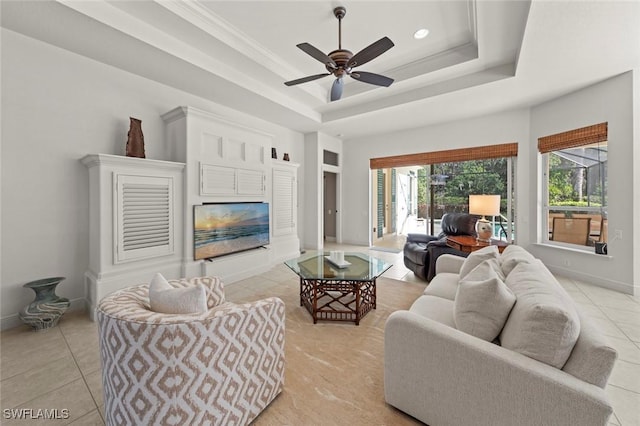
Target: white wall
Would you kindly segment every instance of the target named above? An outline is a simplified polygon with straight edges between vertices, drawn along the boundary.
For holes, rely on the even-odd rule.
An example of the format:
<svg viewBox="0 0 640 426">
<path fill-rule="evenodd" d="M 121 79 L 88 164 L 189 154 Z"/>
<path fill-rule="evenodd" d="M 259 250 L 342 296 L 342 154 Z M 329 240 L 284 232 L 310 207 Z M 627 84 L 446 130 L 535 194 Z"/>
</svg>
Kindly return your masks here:
<svg viewBox="0 0 640 426">
<path fill-rule="evenodd" d="M 343 147 L 345 161 L 343 165 L 344 184 L 343 189 L 343 242 L 369 246 L 372 226 L 369 219 L 371 190 L 370 181 L 369 159 L 373 158 L 416 153 L 506 143 L 519 142 L 519 147 L 516 185 L 520 194 L 529 190 L 525 185 L 530 176 L 528 143 L 529 139 L 529 110 L 524 109 L 482 117 L 399 132 L 345 141 Z M 519 229 L 518 240 L 529 241 L 528 223 L 529 219 L 529 199 L 518 199 L 518 207 L 516 225 Z"/>
<path fill-rule="evenodd" d="M 369 220 L 369 209 L 371 196 L 369 162 L 371 158 L 512 142 L 519 142 L 516 176 L 516 216 L 517 244 L 522 245 L 542 260 L 554 272 L 564 275 L 574 276 L 591 283 L 629 293 L 638 293 L 640 272 L 640 232 L 635 225 L 640 215 L 640 168 L 632 166 L 640 163 L 640 120 L 638 112 L 640 97 L 637 70 L 616 77 L 532 108 L 507 112 L 450 123 L 345 141 L 344 146 L 344 194 L 344 242 L 369 246 L 372 225 Z M 541 232 L 540 156 L 537 150 L 537 138 L 555 133 L 604 122 L 609 122 L 609 256 L 565 249 L 539 244 Z M 615 229 L 622 231 L 623 239 L 613 239 Z"/>
<path fill-rule="evenodd" d="M 633 130 L 638 111 L 633 109 L 634 92 L 639 88 L 633 86 L 633 73 L 629 72 L 532 108 L 531 115 L 531 127 L 530 154 L 532 158 L 532 168 L 540 169 L 540 157 L 537 153 L 537 138 L 603 122 L 608 122 L 608 222 L 608 256 L 569 250 L 543 245 L 536 245 L 528 248 L 554 272 L 570 273 L 588 281 L 629 293 L 633 292 L 634 268 L 640 268 L 639 247 L 637 224 L 640 213 L 638 206 L 640 190 L 634 177 L 634 164 L 638 164 L 640 138 Z M 541 202 L 540 179 L 531 179 L 529 189 L 532 194 L 538 194 L 532 214 L 538 212 Z M 541 234 L 542 224 L 539 220 L 530 223 L 532 237 Z M 622 231 L 622 239 L 615 238 L 615 230 Z M 637 293 L 640 284 L 635 280 Z"/>
<path fill-rule="evenodd" d="M 1 39 L 2 83 L 2 141 L 1 188 L 2 222 L 1 295 L 0 316 L 3 328 L 16 324 L 18 310 L 33 300 L 33 291 L 21 287 L 27 281 L 52 276 L 68 277 L 58 287 L 57 294 L 72 299 L 76 306 L 84 304 L 83 275 L 88 265 L 89 239 L 89 216 L 88 171 L 79 161 L 84 155 L 98 153 L 124 155 L 130 116 L 142 119 L 147 159 L 173 160 L 165 143 L 164 124 L 160 115 L 180 105 L 188 105 L 221 115 L 229 119 L 275 135 L 274 144 L 280 157 L 287 151 L 293 162 L 304 163 L 303 134 L 277 126 L 205 100 L 18 34 L 2 28 Z M 304 229 L 303 216 L 299 209 L 298 218 L 299 230 Z M 304 185 L 304 177 L 300 176 L 300 185 Z"/>
</svg>

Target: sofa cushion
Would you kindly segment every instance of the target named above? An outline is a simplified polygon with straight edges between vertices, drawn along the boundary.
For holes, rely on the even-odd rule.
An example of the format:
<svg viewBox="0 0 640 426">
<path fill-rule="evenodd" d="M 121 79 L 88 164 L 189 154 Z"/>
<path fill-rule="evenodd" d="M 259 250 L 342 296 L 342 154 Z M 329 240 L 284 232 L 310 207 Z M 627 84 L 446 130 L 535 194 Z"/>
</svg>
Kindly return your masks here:
<svg viewBox="0 0 640 426">
<path fill-rule="evenodd" d="M 498 263 L 494 258 L 483 262 L 466 275 L 464 279 L 460 280 L 454 302 L 454 320 L 457 329 L 484 340 L 492 341 L 499 335 L 516 300 L 515 294 L 507 287 L 490 262 Z"/>
<path fill-rule="evenodd" d="M 424 291 L 424 295 L 430 295 L 440 297 L 451 300 L 455 299 L 459 279 L 459 275 L 452 273 L 439 273 L 433 278 Z"/>
<path fill-rule="evenodd" d="M 615 362 L 617 358 L 617 351 L 611 346 L 606 337 L 591 320 L 578 311 L 580 322 L 580 334 L 571 354 L 569 358 L 562 369 L 566 372 L 584 381 L 600 387 L 604 389 L 611 373 Z"/>
<path fill-rule="evenodd" d="M 453 328 L 455 328 L 455 323 L 453 317 L 453 301 L 439 297 L 428 295 L 424 295 L 416 299 L 409 310 L 414 313 L 438 322 Z"/>
<path fill-rule="evenodd" d="M 516 302 L 507 320 L 500 336 L 501 346 L 561 369 L 569 357 L 580 333 L 580 323 L 577 311 L 570 297 L 540 260 L 535 259 L 532 263 L 524 262 L 518 263 L 506 278 L 506 283 L 516 296 Z"/>
<path fill-rule="evenodd" d="M 514 245 L 510 245 L 505 248 L 503 252 L 499 257 L 500 262 L 503 273 L 506 278 L 508 276 L 515 266 L 521 262 L 531 262 L 537 259 L 532 255 L 520 246 Z"/>
<path fill-rule="evenodd" d="M 153 278 L 149 285 L 149 297 L 150 309 L 155 312 L 170 314 L 182 314 L 203 313 L 208 310 L 207 303 L 207 291 L 201 283 L 191 287 L 174 288 L 159 272 Z"/>
<path fill-rule="evenodd" d="M 469 255 L 465 260 L 460 270 L 460 279 L 464 279 L 466 275 L 472 271 L 476 267 L 484 261 L 490 259 L 497 259 L 499 256 L 498 246 L 491 245 L 475 251 L 469 254 Z"/>
</svg>

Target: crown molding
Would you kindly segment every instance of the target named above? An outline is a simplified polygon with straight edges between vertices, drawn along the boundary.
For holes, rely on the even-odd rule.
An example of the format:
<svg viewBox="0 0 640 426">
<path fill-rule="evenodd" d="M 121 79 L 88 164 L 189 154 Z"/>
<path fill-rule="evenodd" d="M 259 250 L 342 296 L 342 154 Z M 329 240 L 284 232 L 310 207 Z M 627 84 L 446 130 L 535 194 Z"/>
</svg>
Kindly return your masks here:
<svg viewBox="0 0 640 426">
<path fill-rule="evenodd" d="M 186 2 L 182 0 L 153 0 L 159 5 L 209 34 L 243 55 L 251 59 L 273 73 L 282 77 L 284 81 L 291 80 L 299 77 L 303 73 L 290 65 L 283 67 L 283 58 L 274 53 L 209 9 L 196 2 Z M 313 84 L 299 87 L 303 90 L 322 101 L 326 101 L 326 91 L 317 84 Z"/>
<path fill-rule="evenodd" d="M 170 55 L 244 88 L 286 108 L 295 110 L 300 114 L 316 122 L 320 120 L 320 114 L 301 102 L 287 96 L 283 90 L 278 90 L 250 76 L 239 71 L 231 65 L 224 61 L 200 51 L 172 34 L 163 31 L 127 13 L 122 11 L 103 0 L 87 1 L 55 0 L 59 3 L 102 24 L 121 32 L 128 36 L 143 42 Z M 326 93 L 322 92 L 320 99 L 325 100 Z M 171 0 L 170 4 L 181 3 Z M 159 2 L 163 7 L 165 2 Z"/>
<path fill-rule="evenodd" d="M 161 115 L 162 120 L 166 123 L 170 123 L 176 120 L 188 117 L 189 116 L 195 116 L 203 118 L 207 120 L 216 121 L 220 123 L 227 124 L 235 127 L 241 129 L 273 139 L 276 138 L 274 134 L 267 132 L 261 130 L 227 118 L 221 115 L 190 106 L 179 106 Z"/>
<path fill-rule="evenodd" d="M 92 168 L 99 165 L 122 166 L 128 166 L 136 168 L 143 168 L 147 167 L 152 168 L 160 168 L 171 169 L 180 171 L 185 168 L 185 164 L 176 162 L 143 158 L 125 156 L 108 154 L 88 154 L 79 160 L 88 168 Z"/>
</svg>

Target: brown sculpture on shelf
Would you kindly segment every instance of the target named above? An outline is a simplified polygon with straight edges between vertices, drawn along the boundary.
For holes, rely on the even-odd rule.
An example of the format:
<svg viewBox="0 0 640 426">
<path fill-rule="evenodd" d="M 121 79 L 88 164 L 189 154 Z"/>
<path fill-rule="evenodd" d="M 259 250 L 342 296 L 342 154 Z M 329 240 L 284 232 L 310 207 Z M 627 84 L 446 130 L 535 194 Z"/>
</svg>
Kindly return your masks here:
<svg viewBox="0 0 640 426">
<path fill-rule="evenodd" d="M 141 126 L 141 120 L 131 117 L 130 118 L 130 128 L 128 133 L 128 137 L 126 147 L 126 156 L 132 157 L 145 158 L 144 143 L 144 137 Z"/>
</svg>

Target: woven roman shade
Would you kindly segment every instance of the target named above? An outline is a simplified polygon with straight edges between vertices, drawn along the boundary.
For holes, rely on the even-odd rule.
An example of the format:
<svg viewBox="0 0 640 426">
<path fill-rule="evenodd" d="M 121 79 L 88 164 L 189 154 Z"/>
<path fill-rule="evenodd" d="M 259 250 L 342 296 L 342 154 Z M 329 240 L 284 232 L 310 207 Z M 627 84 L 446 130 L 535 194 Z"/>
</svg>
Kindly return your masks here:
<svg viewBox="0 0 640 426">
<path fill-rule="evenodd" d="M 607 141 L 608 137 L 608 123 L 606 122 L 556 134 L 538 138 L 538 149 L 540 153 L 545 153 L 597 143 Z"/>
<path fill-rule="evenodd" d="M 447 150 L 403 155 L 370 159 L 370 168 L 374 169 L 391 168 L 408 166 L 435 164 L 451 162 L 458 162 L 474 160 L 481 160 L 495 158 L 512 157 L 517 156 L 518 147 L 518 143 L 508 143 L 504 144 L 491 145 L 478 147 Z"/>
</svg>

